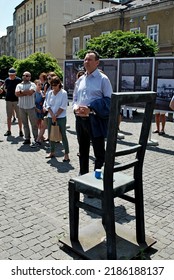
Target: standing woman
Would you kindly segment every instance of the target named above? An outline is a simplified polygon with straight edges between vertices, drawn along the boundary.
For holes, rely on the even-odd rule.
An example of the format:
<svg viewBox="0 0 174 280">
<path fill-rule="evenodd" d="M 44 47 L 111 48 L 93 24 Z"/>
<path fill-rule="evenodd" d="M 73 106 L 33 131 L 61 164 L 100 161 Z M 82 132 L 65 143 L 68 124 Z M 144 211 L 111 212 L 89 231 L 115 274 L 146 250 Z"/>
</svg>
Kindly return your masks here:
<svg viewBox="0 0 174 280">
<path fill-rule="evenodd" d="M 67 96 L 67 92 L 63 89 L 62 88 L 61 80 L 56 76 L 51 79 L 51 87 L 52 89 L 48 94 L 46 105 L 46 109 L 48 112 L 48 135 L 50 135 L 51 127 L 52 123 L 57 123 L 58 126 L 59 124 L 60 131 L 62 135 L 62 141 L 65 151 L 63 162 L 68 162 L 70 161 L 69 156 L 69 146 L 66 134 L 66 113 L 68 100 Z M 50 154 L 45 158 L 51 158 L 55 157 L 55 153 L 56 143 L 55 141 L 50 141 Z"/>
</svg>

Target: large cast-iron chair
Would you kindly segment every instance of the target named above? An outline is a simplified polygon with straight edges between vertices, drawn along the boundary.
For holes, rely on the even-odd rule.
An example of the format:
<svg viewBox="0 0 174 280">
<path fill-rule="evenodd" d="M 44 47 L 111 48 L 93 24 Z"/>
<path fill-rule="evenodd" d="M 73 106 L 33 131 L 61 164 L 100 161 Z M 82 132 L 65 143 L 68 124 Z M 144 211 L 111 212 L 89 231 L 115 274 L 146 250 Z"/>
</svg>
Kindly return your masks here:
<svg viewBox="0 0 174 280">
<path fill-rule="evenodd" d="M 125 93 L 113 93 L 111 97 L 111 104 L 108 128 L 108 134 L 106 146 L 105 162 L 104 169 L 103 180 L 96 179 L 93 172 L 73 178 L 69 181 L 69 207 L 70 229 L 70 239 L 72 243 L 78 241 L 79 227 L 79 208 L 81 208 L 99 215 L 102 217 L 102 222 L 106 235 L 107 259 L 117 259 L 116 233 L 115 230 L 114 198 L 118 197 L 131 202 L 135 203 L 136 233 L 136 239 L 138 244 L 145 243 L 144 207 L 143 200 L 143 177 L 142 179 L 144 157 L 148 139 L 156 96 L 156 93 L 152 92 L 127 92 Z M 123 150 L 117 151 L 118 118 L 119 119 L 121 105 L 128 104 L 143 103 L 145 108 L 139 139 L 136 144 Z M 80 193 L 91 196 L 101 200 L 101 208 L 95 207 L 87 203 L 90 200 L 80 201 Z M 118 157 L 127 155 L 130 159 L 123 163 L 118 164 Z M 132 167 L 132 175 L 127 175 L 124 171 Z M 134 190 L 134 195 L 128 195 L 127 193 L 132 190 Z M 135 154 L 131 160 L 130 161 L 131 154 Z"/>
</svg>

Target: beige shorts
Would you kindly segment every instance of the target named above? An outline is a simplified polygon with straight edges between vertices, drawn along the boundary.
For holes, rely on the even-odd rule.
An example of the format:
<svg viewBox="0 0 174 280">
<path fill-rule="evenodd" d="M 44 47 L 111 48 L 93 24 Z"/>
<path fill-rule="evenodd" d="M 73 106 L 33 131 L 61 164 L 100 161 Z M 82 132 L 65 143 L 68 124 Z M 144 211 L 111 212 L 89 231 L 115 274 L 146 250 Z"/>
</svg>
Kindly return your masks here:
<svg viewBox="0 0 174 280">
<path fill-rule="evenodd" d="M 7 116 L 8 118 L 12 118 L 13 112 L 14 110 L 18 119 L 20 118 L 19 109 L 18 104 L 17 106 L 18 102 L 19 101 L 10 102 L 12 101 L 6 101 L 6 108 Z"/>
</svg>

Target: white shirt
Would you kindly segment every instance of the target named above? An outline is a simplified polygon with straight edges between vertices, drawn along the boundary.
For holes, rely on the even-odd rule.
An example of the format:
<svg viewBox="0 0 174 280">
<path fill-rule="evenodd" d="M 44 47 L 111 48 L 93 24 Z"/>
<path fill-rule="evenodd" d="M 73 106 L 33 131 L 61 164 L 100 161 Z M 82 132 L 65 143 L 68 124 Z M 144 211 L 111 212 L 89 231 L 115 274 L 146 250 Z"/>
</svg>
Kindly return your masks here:
<svg viewBox="0 0 174 280">
<path fill-rule="evenodd" d="M 60 107 L 64 111 L 56 118 L 61 118 L 66 117 L 66 111 L 68 102 L 67 93 L 64 89 L 60 89 L 60 90 L 55 96 L 52 89 L 50 92 L 49 90 L 47 98 L 46 107 L 44 107 L 48 110 L 49 107 L 55 115 Z M 52 118 L 51 117 L 50 113 L 48 113 L 48 117 Z"/>
<path fill-rule="evenodd" d="M 18 99 L 18 104 L 19 108 L 26 109 L 30 109 L 35 107 L 35 95 L 34 93 L 30 96 L 19 96 Z M 36 87 L 35 83 L 29 81 L 28 83 L 24 83 L 24 82 L 19 83 L 16 87 L 16 91 L 31 90 L 32 90 L 36 91 Z"/>
</svg>

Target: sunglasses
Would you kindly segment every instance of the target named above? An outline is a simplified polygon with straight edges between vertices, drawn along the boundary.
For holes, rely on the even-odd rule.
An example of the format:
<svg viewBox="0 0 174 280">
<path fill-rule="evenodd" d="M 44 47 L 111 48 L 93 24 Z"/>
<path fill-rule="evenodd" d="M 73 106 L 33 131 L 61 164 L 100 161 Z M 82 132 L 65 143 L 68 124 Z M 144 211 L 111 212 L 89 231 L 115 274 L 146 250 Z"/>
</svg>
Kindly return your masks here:
<svg viewBox="0 0 174 280">
<path fill-rule="evenodd" d="M 51 84 L 51 86 L 58 86 L 60 84 Z"/>
<path fill-rule="evenodd" d="M 25 76 L 26 77 L 30 77 L 30 75 L 21 75 L 24 77 Z"/>
</svg>

